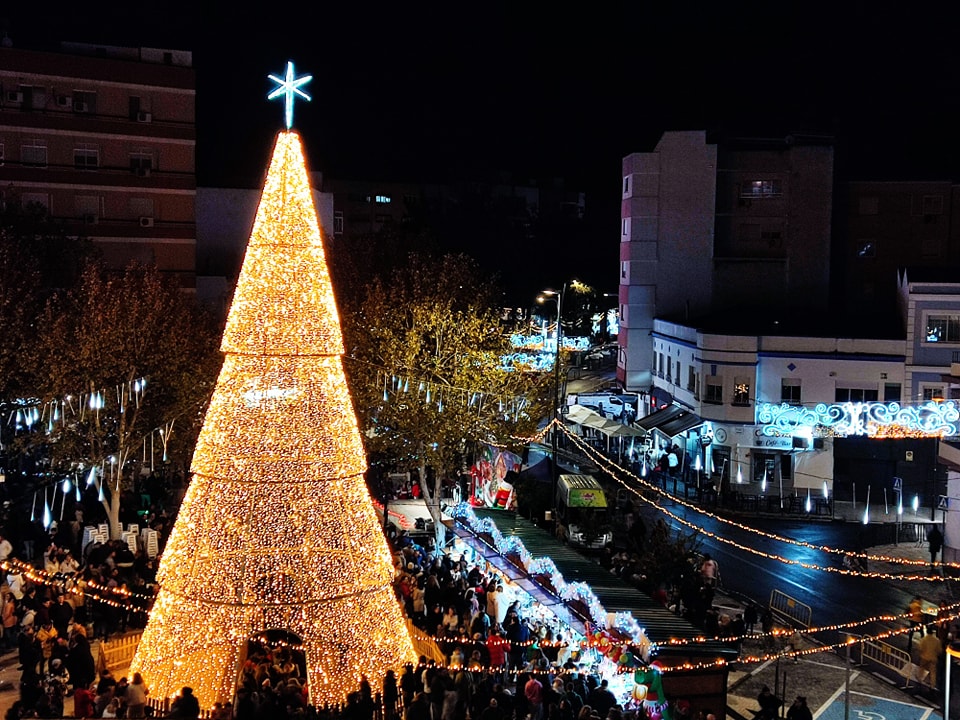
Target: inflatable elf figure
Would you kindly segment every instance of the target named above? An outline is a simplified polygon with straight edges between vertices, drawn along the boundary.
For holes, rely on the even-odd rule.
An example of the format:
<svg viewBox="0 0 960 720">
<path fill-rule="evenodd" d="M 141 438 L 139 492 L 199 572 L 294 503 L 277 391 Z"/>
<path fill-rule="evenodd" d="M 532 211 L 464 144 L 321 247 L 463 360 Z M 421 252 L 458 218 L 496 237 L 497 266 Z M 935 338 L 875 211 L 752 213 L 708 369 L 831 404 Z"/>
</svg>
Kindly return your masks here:
<svg viewBox="0 0 960 720">
<path fill-rule="evenodd" d="M 665 695 L 663 690 L 660 667 L 655 663 L 645 668 L 636 670 L 634 674 L 635 685 L 632 692 L 632 697 L 635 702 L 643 705 L 647 717 L 651 720 L 672 720 Z"/>
</svg>

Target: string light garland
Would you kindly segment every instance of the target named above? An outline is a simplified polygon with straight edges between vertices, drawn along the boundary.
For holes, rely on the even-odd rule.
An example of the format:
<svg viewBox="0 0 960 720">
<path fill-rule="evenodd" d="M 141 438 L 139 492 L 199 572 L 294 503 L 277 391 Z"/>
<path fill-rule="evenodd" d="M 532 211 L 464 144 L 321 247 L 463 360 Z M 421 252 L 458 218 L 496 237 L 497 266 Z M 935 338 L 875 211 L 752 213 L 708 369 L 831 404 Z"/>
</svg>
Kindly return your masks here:
<svg viewBox="0 0 960 720">
<path fill-rule="evenodd" d="M 671 495 L 636 476 L 636 475 L 612 462 L 585 443 L 579 438 L 563 428 L 564 432 L 589 457 L 601 466 L 625 488 L 634 493 L 639 499 L 675 521 L 712 539 L 756 556 L 812 570 L 857 577 L 906 581 L 927 581 L 944 582 L 951 579 L 942 575 L 905 575 L 864 571 L 819 565 L 764 552 L 709 531 L 693 522 L 644 497 L 641 492 L 624 481 L 613 472 L 616 470 L 632 478 L 637 482 L 663 496 L 674 499 L 681 505 L 707 517 L 724 522 L 724 518 L 702 510 Z M 782 538 L 731 521 L 730 524 L 759 535 L 818 550 L 823 548 Z M 865 556 L 855 553 L 834 550 L 836 553 L 869 558 L 876 560 L 888 560 L 880 556 Z M 915 562 L 905 563 L 915 565 Z"/>
<path fill-rule="evenodd" d="M 338 316 L 299 134 L 279 132 L 221 344 L 225 359 L 196 444 L 191 481 L 159 566 L 160 591 L 130 670 L 150 678 L 152 691 L 169 697 L 188 684 L 204 707 L 232 699 L 239 658 L 248 640 L 273 629 L 293 634 L 305 650 L 308 691 L 312 705 L 343 702 L 363 675 L 373 678 L 417 660 L 403 615 L 394 593 L 392 558 L 364 482 L 365 455 L 342 365 L 343 345 Z"/>
</svg>

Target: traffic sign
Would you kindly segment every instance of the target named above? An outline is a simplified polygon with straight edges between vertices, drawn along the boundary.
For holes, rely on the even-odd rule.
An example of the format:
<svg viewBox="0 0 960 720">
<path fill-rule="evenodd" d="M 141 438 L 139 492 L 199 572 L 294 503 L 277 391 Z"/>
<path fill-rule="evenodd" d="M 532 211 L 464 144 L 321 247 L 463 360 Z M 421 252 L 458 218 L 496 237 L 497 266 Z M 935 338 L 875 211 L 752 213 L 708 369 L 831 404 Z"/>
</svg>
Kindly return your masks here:
<svg viewBox="0 0 960 720">
<path fill-rule="evenodd" d="M 938 502 L 938 510 L 948 510 L 949 499 L 948 496 L 940 495 Z"/>
<path fill-rule="evenodd" d="M 897 490 L 902 490 L 902 478 L 898 477 L 894 477 L 893 480 L 893 488 Z"/>
</svg>

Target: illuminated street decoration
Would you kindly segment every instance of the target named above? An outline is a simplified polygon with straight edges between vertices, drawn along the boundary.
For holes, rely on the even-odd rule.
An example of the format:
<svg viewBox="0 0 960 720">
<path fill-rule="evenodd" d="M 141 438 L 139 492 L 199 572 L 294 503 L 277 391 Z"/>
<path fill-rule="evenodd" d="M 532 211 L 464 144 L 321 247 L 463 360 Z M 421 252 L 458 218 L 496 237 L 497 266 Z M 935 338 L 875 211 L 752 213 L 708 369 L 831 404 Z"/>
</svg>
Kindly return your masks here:
<svg viewBox="0 0 960 720">
<path fill-rule="evenodd" d="M 756 417 L 764 435 L 770 437 L 792 436 L 815 429 L 822 434 L 842 436 L 895 437 L 955 437 L 960 429 L 960 411 L 954 401 L 943 402 L 929 401 L 921 404 L 905 406 L 895 402 L 851 402 L 831 404 L 819 404 L 812 408 L 785 404 L 758 403 Z"/>
<path fill-rule="evenodd" d="M 542 349 L 547 346 L 548 340 L 545 335 L 541 334 L 526 335 L 522 333 L 512 333 L 510 336 L 511 345 L 518 348 L 535 349 Z M 590 347 L 590 339 L 587 337 L 570 337 L 563 335 L 562 342 L 564 349 L 571 351 L 587 351 Z"/>
<path fill-rule="evenodd" d="M 284 78 L 272 74 L 267 77 L 279 86 L 270 92 L 267 97 L 270 101 L 283 96 L 285 108 L 285 124 L 288 131 L 293 125 L 294 102 L 297 96 L 309 102 L 313 98 L 300 88 L 312 80 L 312 75 L 296 77 L 292 61 L 288 61 Z"/>
<path fill-rule="evenodd" d="M 343 703 L 364 675 L 373 679 L 416 659 L 402 612 L 392 588 L 395 568 L 365 484 L 366 459 L 342 365 L 343 345 L 336 305 L 299 135 L 281 131 L 277 141 L 223 336 L 224 362 L 201 429 L 191 467 L 193 476 L 161 560 L 158 575 L 161 588 L 131 668 L 149 678 L 152 693 L 168 698 L 188 684 L 204 708 L 232 699 L 247 641 L 270 631 L 288 632 L 304 648 L 310 703 Z"/>
</svg>

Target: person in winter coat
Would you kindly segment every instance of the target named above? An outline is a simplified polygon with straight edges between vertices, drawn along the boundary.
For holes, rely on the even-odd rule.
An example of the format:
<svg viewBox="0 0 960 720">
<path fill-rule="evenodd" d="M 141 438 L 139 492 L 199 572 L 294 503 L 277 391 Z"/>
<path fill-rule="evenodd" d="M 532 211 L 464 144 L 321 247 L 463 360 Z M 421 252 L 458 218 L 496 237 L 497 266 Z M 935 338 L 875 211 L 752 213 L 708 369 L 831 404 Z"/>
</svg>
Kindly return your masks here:
<svg viewBox="0 0 960 720">
<path fill-rule="evenodd" d="M 138 672 L 134 672 L 132 681 L 128 686 L 126 692 L 127 718 L 145 718 L 145 709 L 149 690 L 143 680 L 142 675 Z"/>
</svg>

